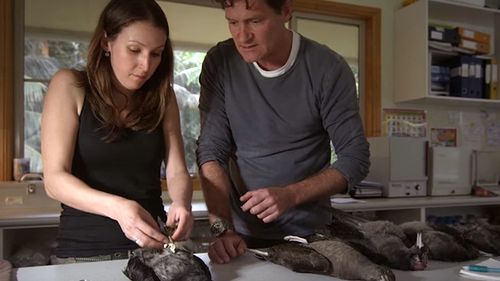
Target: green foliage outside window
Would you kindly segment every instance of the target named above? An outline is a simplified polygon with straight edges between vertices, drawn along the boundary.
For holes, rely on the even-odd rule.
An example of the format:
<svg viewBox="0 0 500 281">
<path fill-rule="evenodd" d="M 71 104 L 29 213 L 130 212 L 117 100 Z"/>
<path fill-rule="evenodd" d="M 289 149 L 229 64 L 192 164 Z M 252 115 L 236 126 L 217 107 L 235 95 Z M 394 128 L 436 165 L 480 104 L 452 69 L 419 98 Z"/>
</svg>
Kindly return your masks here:
<svg viewBox="0 0 500 281">
<path fill-rule="evenodd" d="M 68 68 L 83 69 L 85 65 L 85 59 L 89 43 L 63 40 L 51 40 L 26 38 L 25 42 L 24 105 L 24 157 L 30 158 L 32 172 L 42 173 L 40 141 L 40 125 L 43 101 L 50 79 L 56 71 L 62 68 Z M 198 98 L 200 90 L 198 79 L 205 54 L 204 52 L 181 51 L 174 51 L 175 58 L 174 83 L 174 88 L 179 106 L 182 132 L 188 169 L 192 174 L 197 172 L 195 152 L 197 139 L 199 132 Z"/>
</svg>

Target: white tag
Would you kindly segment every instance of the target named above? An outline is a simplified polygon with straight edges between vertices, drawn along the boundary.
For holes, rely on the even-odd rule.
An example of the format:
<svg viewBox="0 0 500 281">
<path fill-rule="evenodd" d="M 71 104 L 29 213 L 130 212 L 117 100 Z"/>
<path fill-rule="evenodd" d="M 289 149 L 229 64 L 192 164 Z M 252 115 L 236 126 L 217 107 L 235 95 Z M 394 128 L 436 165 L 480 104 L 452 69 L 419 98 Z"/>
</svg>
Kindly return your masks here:
<svg viewBox="0 0 500 281">
<path fill-rule="evenodd" d="M 6 198 L 5 196 L 5 201 L 4 201 L 6 206 L 21 205 L 23 204 L 23 197 L 21 196 L 7 196 Z"/>
<path fill-rule="evenodd" d="M 475 32 L 470 30 L 464 29 L 463 32 L 463 37 L 467 38 L 471 38 L 473 39 L 475 35 Z"/>
<path fill-rule="evenodd" d="M 462 40 L 462 46 L 465 48 L 470 49 L 477 50 L 477 42 L 469 40 Z"/>
<path fill-rule="evenodd" d="M 487 64 L 486 66 L 485 73 L 485 82 L 486 84 L 490 84 L 492 76 L 491 71 L 492 73 L 492 69 L 491 64 Z"/>
<path fill-rule="evenodd" d="M 431 39 L 442 40 L 443 38 L 443 34 L 440 32 L 435 31 L 431 31 Z"/>
</svg>

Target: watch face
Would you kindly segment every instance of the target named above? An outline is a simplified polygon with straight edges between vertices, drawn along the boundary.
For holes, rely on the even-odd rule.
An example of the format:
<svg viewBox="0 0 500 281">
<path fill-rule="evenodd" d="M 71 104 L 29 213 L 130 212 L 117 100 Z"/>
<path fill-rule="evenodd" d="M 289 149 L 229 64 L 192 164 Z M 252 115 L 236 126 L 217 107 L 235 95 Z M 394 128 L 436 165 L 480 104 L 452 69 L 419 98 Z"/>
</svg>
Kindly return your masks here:
<svg viewBox="0 0 500 281">
<path fill-rule="evenodd" d="M 210 227 L 210 231 L 215 237 L 222 235 L 228 228 L 228 223 L 222 220 L 216 220 Z"/>
</svg>

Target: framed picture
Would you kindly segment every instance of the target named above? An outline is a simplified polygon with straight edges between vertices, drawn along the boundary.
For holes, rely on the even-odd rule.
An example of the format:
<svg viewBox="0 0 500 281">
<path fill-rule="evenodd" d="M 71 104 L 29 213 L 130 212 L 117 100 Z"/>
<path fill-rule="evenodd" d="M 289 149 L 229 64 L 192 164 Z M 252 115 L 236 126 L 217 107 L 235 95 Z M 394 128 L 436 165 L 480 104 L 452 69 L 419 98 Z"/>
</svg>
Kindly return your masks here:
<svg viewBox="0 0 500 281">
<path fill-rule="evenodd" d="M 436 146 L 455 147 L 458 145 L 457 140 L 457 129 L 455 128 L 431 128 L 430 132 L 431 136 L 430 140 L 431 142 L 431 146 Z"/>
</svg>

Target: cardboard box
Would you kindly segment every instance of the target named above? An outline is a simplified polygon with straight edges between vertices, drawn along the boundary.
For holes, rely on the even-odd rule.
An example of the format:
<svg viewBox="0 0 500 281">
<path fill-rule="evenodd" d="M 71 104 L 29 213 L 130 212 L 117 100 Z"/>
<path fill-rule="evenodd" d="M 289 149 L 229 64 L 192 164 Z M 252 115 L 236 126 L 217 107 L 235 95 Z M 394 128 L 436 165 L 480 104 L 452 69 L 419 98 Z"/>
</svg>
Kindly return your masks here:
<svg viewBox="0 0 500 281">
<path fill-rule="evenodd" d="M 473 30 L 466 28 L 460 27 L 458 27 L 455 29 L 460 37 L 460 38 L 479 42 L 490 45 L 490 34 Z"/>
<path fill-rule="evenodd" d="M 490 51 L 490 44 L 488 44 L 476 41 L 465 39 L 461 39 L 459 44 L 458 47 L 474 51 L 479 54 L 488 54 Z"/>
</svg>

